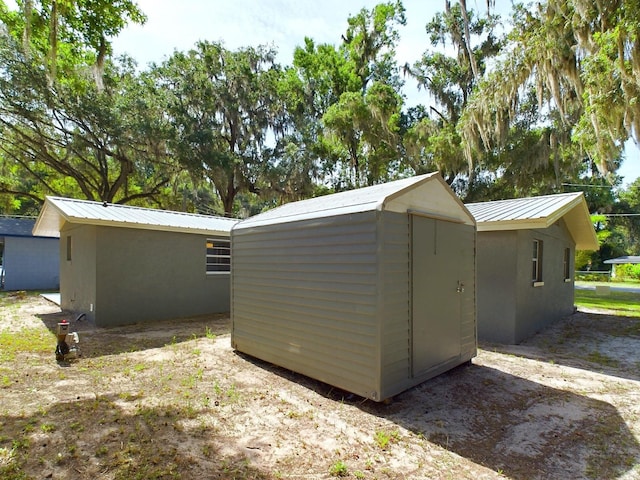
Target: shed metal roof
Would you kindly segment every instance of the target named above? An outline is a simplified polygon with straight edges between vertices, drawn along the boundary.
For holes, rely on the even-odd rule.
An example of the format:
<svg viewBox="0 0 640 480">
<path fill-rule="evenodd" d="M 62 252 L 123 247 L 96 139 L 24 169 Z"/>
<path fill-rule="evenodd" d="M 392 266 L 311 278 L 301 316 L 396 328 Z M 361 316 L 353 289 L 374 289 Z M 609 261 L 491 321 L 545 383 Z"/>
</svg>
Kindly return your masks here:
<svg viewBox="0 0 640 480">
<path fill-rule="evenodd" d="M 576 248 L 582 250 L 597 250 L 599 245 L 584 196 L 582 192 L 567 193 L 541 196 L 484 202 L 472 203 L 465 205 L 476 219 L 478 231 L 490 231 L 546 228 L 563 218 L 576 244 Z"/>
<path fill-rule="evenodd" d="M 48 196 L 33 228 L 33 234 L 42 236 L 59 237 L 59 232 L 65 223 L 93 225 L 189 233 L 221 235 L 228 236 L 232 226 L 239 220 L 227 218 L 146 208 L 133 206 Z"/>
<path fill-rule="evenodd" d="M 5 218 L 0 218 L 0 236 L 27 237 L 32 237 L 33 235 L 32 230 L 36 220 L 32 218 L 13 218 L 7 217 Z"/>
<path fill-rule="evenodd" d="M 386 183 L 289 203 L 249 218 L 235 225 L 234 230 L 254 227 L 262 225 L 284 223 L 375 210 L 381 210 L 404 212 L 411 210 L 421 211 L 469 224 L 475 224 L 474 218 L 438 173 L 433 173 L 407 178 Z"/>
</svg>

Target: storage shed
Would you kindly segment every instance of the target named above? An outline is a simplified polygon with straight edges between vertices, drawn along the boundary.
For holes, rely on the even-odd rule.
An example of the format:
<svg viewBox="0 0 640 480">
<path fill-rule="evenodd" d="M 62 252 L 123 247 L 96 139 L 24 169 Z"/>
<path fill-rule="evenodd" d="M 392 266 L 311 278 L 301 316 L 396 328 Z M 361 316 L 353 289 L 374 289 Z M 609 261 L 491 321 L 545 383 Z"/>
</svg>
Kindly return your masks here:
<svg viewBox="0 0 640 480">
<path fill-rule="evenodd" d="M 28 218 L 16 218 L 6 217 L 0 219 L 0 287 L 7 291 L 20 290 L 57 290 L 59 286 L 59 240 L 34 235 L 32 231 L 36 219 Z"/>
<path fill-rule="evenodd" d="M 574 259 L 576 250 L 598 250 L 598 242 L 585 199 L 581 192 L 467 204 L 477 223 L 477 286 L 478 336 L 480 340 L 509 344 L 516 344 L 574 311 Z"/>
<path fill-rule="evenodd" d="M 225 218 L 55 197 L 47 197 L 34 228 L 37 235 L 60 236 L 60 287 L 61 309 L 84 314 L 98 326 L 109 326 L 176 318 L 229 311 L 230 279 L 230 229 L 237 220 Z"/>
<path fill-rule="evenodd" d="M 232 230 L 233 267 L 232 272 L 232 345 L 234 349 L 370 399 L 381 401 L 473 358 L 476 354 L 475 298 L 475 223 L 472 216 L 438 174 L 429 174 L 365 188 L 287 204 L 238 223 Z"/>
</svg>

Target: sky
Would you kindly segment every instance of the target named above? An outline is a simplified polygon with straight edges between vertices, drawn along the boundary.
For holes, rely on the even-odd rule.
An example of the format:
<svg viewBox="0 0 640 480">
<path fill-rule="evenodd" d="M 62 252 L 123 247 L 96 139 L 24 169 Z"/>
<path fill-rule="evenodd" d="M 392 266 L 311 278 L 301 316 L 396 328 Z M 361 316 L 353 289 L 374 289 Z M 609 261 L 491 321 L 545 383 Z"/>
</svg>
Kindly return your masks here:
<svg viewBox="0 0 640 480">
<path fill-rule="evenodd" d="M 193 47 L 198 40 L 222 41 L 226 47 L 233 50 L 247 46 L 268 45 L 277 48 L 279 64 L 290 65 L 295 47 L 303 45 L 305 37 L 310 37 L 317 43 L 338 44 L 347 27 L 347 18 L 358 13 L 363 8 L 370 9 L 384 0 L 237 0 L 232 2 L 220 0 L 136 0 L 148 19 L 144 26 L 128 26 L 113 42 L 114 54 L 126 53 L 135 59 L 142 68 L 153 62 L 160 63 L 176 50 L 185 51 Z M 444 9 L 444 0 L 403 0 L 407 24 L 399 29 L 401 38 L 396 53 L 400 65 L 417 61 L 429 45 L 424 26 L 431 20 L 435 13 Z M 618 173 L 624 177 L 623 185 L 627 185 L 640 176 L 640 150 L 630 141 L 625 149 L 626 159 Z M 430 104 L 427 93 L 418 90 L 414 81 L 407 79 L 404 91 L 408 105 Z M 467 8 L 482 12 L 486 11 L 486 0 L 467 0 Z M 496 2 L 498 13 L 505 13 L 500 8 L 508 8 L 511 2 L 500 0 Z"/>
</svg>

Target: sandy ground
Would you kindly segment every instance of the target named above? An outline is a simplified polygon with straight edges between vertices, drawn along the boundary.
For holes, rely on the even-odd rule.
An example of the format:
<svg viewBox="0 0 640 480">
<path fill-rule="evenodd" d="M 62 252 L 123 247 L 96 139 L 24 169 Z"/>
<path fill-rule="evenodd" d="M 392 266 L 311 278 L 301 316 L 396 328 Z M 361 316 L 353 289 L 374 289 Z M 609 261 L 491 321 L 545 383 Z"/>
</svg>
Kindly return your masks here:
<svg viewBox="0 0 640 480">
<path fill-rule="evenodd" d="M 349 478 L 391 479 L 640 479 L 640 320 L 582 310 L 519 346 L 483 345 L 471 365 L 459 367 L 379 405 L 313 380 L 234 352 L 230 346 L 228 317 L 217 316 L 101 330 L 78 322 L 83 358 L 61 365 L 55 362 L 53 329 L 63 315 L 56 306 L 38 297 L 5 299 L 0 311 L 1 351 L 9 352 L 12 337 L 43 334 L 45 348 L 30 348 L 0 357 L 0 478 L 110 479 L 191 478 L 321 479 L 341 476 Z"/>
</svg>

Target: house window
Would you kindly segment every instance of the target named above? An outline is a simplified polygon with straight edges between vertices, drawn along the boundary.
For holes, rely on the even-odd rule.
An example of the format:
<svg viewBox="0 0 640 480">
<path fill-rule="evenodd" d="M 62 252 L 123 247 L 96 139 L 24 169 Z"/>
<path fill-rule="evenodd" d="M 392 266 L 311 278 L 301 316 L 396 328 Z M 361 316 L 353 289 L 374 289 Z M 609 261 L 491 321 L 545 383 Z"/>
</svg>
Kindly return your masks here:
<svg viewBox="0 0 640 480">
<path fill-rule="evenodd" d="M 225 273 L 230 272 L 231 257 L 230 252 L 231 248 L 229 239 L 209 238 L 206 241 L 206 273 L 209 274 Z"/>
<path fill-rule="evenodd" d="M 570 258 L 571 252 L 570 248 L 565 248 L 564 253 L 563 268 L 564 274 L 564 278 L 565 282 L 567 282 L 571 280 L 571 265 Z"/>
<path fill-rule="evenodd" d="M 66 257 L 67 261 L 71 261 L 72 255 L 72 243 L 71 236 L 67 236 L 66 239 Z"/>
<path fill-rule="evenodd" d="M 542 275 L 542 266 L 543 244 L 542 240 L 533 240 L 532 263 L 532 281 L 534 282 L 534 286 L 538 286 L 543 284 Z"/>
</svg>

